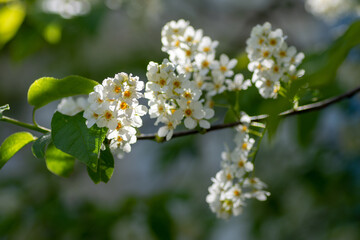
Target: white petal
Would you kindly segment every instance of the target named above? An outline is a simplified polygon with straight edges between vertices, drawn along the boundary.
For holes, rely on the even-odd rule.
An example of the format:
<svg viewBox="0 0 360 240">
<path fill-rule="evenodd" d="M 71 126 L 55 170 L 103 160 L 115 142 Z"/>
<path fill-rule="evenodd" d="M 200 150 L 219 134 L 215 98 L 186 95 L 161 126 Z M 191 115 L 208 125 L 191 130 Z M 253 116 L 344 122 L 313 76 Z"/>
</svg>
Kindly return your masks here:
<svg viewBox="0 0 360 240">
<path fill-rule="evenodd" d="M 200 120 L 199 123 L 200 127 L 204 128 L 205 129 L 209 129 L 211 126 L 209 122 L 205 120 Z"/>
<path fill-rule="evenodd" d="M 160 127 L 158 131 L 158 135 L 159 137 L 163 137 L 166 136 L 169 130 L 167 126 L 162 126 L 164 127 Z"/>
<path fill-rule="evenodd" d="M 186 128 L 190 129 L 194 129 L 196 127 L 197 123 L 195 120 L 190 117 L 187 117 L 184 122 Z"/>
</svg>

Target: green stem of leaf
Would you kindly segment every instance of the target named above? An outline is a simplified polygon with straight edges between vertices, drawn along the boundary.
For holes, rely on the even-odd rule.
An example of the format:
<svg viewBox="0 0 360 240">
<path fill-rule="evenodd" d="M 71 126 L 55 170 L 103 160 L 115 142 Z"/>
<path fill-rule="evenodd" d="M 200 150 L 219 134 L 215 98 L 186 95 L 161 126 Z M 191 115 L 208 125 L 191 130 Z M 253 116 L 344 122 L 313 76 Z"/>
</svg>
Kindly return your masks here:
<svg viewBox="0 0 360 240">
<path fill-rule="evenodd" d="M 255 162 L 255 161 L 260 145 L 263 138 L 265 134 L 266 128 L 265 128 L 261 134 L 261 136 L 259 137 L 257 145 L 253 154 L 252 161 L 253 165 Z"/>
<path fill-rule="evenodd" d="M 34 126 L 37 126 L 38 128 L 38 125 L 36 121 L 35 116 L 36 108 L 34 108 L 32 114 L 32 119 Z"/>
<path fill-rule="evenodd" d="M 22 122 L 15 119 L 9 117 L 3 116 L 0 120 L 1 121 L 7 122 L 12 124 L 26 128 L 32 130 L 43 133 L 47 133 L 52 131 L 51 130 L 44 127 L 27 123 Z"/>
</svg>

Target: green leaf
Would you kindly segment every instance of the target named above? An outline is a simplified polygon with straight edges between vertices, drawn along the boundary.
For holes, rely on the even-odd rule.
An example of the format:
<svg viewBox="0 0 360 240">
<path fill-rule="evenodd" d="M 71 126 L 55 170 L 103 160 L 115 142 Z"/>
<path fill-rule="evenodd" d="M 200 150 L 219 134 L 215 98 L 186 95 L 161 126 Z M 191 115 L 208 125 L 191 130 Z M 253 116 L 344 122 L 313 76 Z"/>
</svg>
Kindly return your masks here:
<svg viewBox="0 0 360 240">
<path fill-rule="evenodd" d="M 167 207 L 169 203 L 170 199 L 169 199 L 168 195 L 157 195 L 148 200 L 148 210 L 147 219 L 148 225 L 150 229 L 156 238 L 160 240 L 168 240 L 175 239 L 175 235 L 176 231 L 174 221 Z"/>
<path fill-rule="evenodd" d="M 13 3 L 6 5 L 0 9 L 0 48 L 2 48 L 5 43 L 6 43 L 14 37 L 21 25 L 25 17 L 26 13 L 24 4 L 23 4 L 19 2 L 15 2 L 17 3 Z"/>
<path fill-rule="evenodd" d="M 226 113 L 224 118 L 224 122 L 225 124 L 229 123 L 233 123 L 239 121 L 239 119 L 240 113 L 238 117 L 233 109 L 229 109 Z"/>
<path fill-rule="evenodd" d="M 5 139 L 0 148 L 0 169 L 6 164 L 8 160 L 12 157 L 22 148 L 27 144 L 35 140 L 36 139 L 33 135 L 28 132 L 19 132 L 9 136 L 9 137 Z"/>
<path fill-rule="evenodd" d="M 51 133 L 47 133 L 39 138 L 33 143 L 32 148 L 33 155 L 37 158 L 40 159 L 44 158 L 45 154 L 45 150 L 47 145 L 50 144 L 51 140 Z"/>
<path fill-rule="evenodd" d="M 319 54 L 307 55 L 304 60 L 302 65 L 299 67 L 305 69 L 305 76 L 302 78 L 292 82 L 291 91 L 291 96 L 294 96 L 302 86 L 305 86 L 313 88 L 325 88 L 329 86 L 335 79 L 339 68 L 346 58 L 351 49 L 360 44 L 360 21 L 355 21 L 357 22 L 352 23 L 345 33 L 334 42 L 328 49 L 323 52 Z"/>
<path fill-rule="evenodd" d="M 68 177 L 73 171 L 75 162 L 75 158 L 70 155 L 65 153 L 58 149 L 52 144 L 50 144 L 46 151 L 45 155 L 46 165 L 49 171 L 59 176 L 66 177 Z"/>
<path fill-rule="evenodd" d="M 275 136 L 280 123 L 282 119 L 279 117 L 275 115 L 269 115 L 269 116 L 266 121 L 266 129 L 268 132 L 268 138 L 270 142 Z"/>
<path fill-rule="evenodd" d="M 31 85 L 28 91 L 28 100 L 29 104 L 33 105 L 37 109 L 42 107 L 51 102 L 62 98 L 71 96 L 84 94 L 88 94 L 93 91 L 94 86 L 98 85 L 98 82 L 85 78 L 78 76 L 69 76 L 62 79 L 58 79 L 50 77 L 44 77 L 37 80 Z"/>
<path fill-rule="evenodd" d="M 97 170 L 95 171 L 88 167 L 87 168 L 88 174 L 95 184 L 97 184 L 101 181 L 107 183 L 110 179 L 112 176 L 114 169 L 114 159 L 112 154 L 109 148 L 107 147 L 105 151 L 101 151 L 100 153 L 100 157 L 98 161 L 98 163 Z"/>
<path fill-rule="evenodd" d="M 297 128 L 297 133 L 298 141 L 303 147 L 307 147 L 313 142 L 314 136 L 314 132 L 318 122 L 319 118 L 319 111 L 313 111 L 315 112 L 311 112 L 303 114 L 298 115 L 297 118 L 298 123 Z"/>
<path fill-rule="evenodd" d="M 4 111 L 9 110 L 10 110 L 9 104 L 5 104 L 7 105 L 0 106 L 0 120 L 2 118 L 3 114 Z"/>
<path fill-rule="evenodd" d="M 95 125 L 88 129 L 85 123 L 85 119 L 82 115 L 82 112 L 74 116 L 69 116 L 56 112 L 53 117 L 51 123 L 52 134 L 52 138 L 53 142 L 56 147 L 64 152 L 69 154 L 73 156 L 82 162 L 95 171 L 97 170 L 98 157 L 100 152 L 100 148 L 106 136 L 107 128 L 100 128 Z"/>
</svg>

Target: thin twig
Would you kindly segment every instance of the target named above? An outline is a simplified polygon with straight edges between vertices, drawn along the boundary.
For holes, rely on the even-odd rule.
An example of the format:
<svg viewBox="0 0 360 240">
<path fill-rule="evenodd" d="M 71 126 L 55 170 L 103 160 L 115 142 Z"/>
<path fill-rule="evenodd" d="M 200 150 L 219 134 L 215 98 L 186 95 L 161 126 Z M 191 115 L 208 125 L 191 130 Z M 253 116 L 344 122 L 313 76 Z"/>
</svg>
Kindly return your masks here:
<svg viewBox="0 0 360 240">
<path fill-rule="evenodd" d="M 279 117 L 286 117 L 301 114 L 312 111 L 320 110 L 340 101 L 346 98 L 350 98 L 359 92 L 360 92 L 360 86 L 352 90 L 341 95 L 311 104 L 304 105 L 296 108 L 297 109 L 291 109 L 283 112 L 279 114 Z M 238 122 L 223 124 L 214 125 L 210 128 L 205 131 L 205 133 L 217 130 L 234 127 L 242 123 L 243 122 L 239 121 Z M 174 138 L 201 133 L 197 130 L 190 130 L 178 132 L 173 134 L 172 138 Z M 158 135 L 154 134 L 142 134 L 137 137 L 138 140 L 156 140 Z M 251 117 L 251 121 L 259 121 L 264 120 L 270 116 L 265 114 Z"/>
<path fill-rule="evenodd" d="M 51 131 L 51 130 L 41 126 L 37 126 L 32 124 L 21 122 L 15 119 L 9 117 L 3 116 L 2 117 L 0 120 L 1 121 L 7 122 L 12 124 L 26 128 L 32 130 L 43 133 L 47 133 Z"/>
</svg>

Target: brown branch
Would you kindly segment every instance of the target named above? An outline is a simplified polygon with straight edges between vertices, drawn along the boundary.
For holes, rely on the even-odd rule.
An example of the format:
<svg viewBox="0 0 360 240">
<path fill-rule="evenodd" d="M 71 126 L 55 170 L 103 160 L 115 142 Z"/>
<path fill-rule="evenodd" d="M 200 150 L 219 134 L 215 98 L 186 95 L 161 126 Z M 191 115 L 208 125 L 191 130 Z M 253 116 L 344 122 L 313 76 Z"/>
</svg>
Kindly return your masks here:
<svg viewBox="0 0 360 240">
<path fill-rule="evenodd" d="M 297 109 L 291 109 L 283 112 L 279 114 L 279 117 L 286 117 L 294 115 L 302 114 L 307 112 L 320 110 L 340 101 L 346 98 L 350 98 L 359 92 L 360 92 L 360 86 L 352 90 L 341 95 L 311 104 L 304 105 L 296 108 Z M 222 129 L 234 127 L 242 123 L 241 121 L 231 123 L 214 125 L 210 128 L 204 131 L 204 133 Z M 201 133 L 197 130 L 189 130 L 185 131 L 178 132 L 173 134 L 172 138 L 174 138 Z M 156 134 L 142 134 L 137 137 L 138 140 L 155 140 L 158 138 Z M 251 121 L 259 121 L 264 120 L 270 116 L 266 115 L 260 115 L 251 117 Z"/>
</svg>

